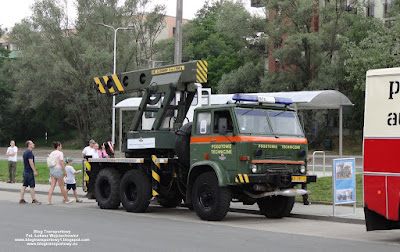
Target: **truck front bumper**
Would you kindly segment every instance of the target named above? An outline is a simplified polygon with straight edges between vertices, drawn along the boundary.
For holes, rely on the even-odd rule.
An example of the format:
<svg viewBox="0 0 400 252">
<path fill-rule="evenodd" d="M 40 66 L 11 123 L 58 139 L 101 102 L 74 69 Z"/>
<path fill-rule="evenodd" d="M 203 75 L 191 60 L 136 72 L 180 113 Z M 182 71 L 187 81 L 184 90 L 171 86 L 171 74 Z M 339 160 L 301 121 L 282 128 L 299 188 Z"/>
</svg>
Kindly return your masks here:
<svg viewBox="0 0 400 252">
<path fill-rule="evenodd" d="M 315 175 L 311 175 L 282 173 L 268 173 L 266 174 L 238 174 L 235 179 L 235 183 L 244 184 L 274 184 L 280 187 L 287 187 L 293 184 L 306 184 L 316 182 L 317 178 Z"/>
</svg>

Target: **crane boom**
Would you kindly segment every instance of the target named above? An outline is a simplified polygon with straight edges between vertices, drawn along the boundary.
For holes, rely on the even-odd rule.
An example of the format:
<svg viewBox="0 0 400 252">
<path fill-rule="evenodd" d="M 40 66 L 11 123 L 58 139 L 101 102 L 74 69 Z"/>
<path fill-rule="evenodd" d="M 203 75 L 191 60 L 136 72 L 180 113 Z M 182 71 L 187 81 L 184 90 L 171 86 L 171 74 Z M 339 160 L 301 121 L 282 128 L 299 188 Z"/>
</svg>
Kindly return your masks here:
<svg viewBox="0 0 400 252">
<path fill-rule="evenodd" d="M 206 61 L 200 60 L 190 62 L 149 69 L 138 70 L 106 76 L 96 77 L 94 79 L 95 86 L 100 93 L 110 95 L 115 95 L 127 92 L 142 91 L 143 93 L 142 100 L 131 124 L 130 131 L 138 131 L 142 117 L 144 112 L 149 111 L 154 111 L 154 107 L 150 108 L 147 105 L 154 105 L 161 101 L 161 106 L 157 109 L 153 125 L 151 130 L 159 130 L 168 111 L 177 111 L 173 126 L 174 129 L 179 129 L 182 125 L 196 92 L 196 87 L 195 83 L 206 83 L 207 79 L 208 65 Z M 177 105 L 171 104 L 177 92 L 180 92 L 180 97 Z"/>
<path fill-rule="evenodd" d="M 139 91 L 143 91 L 153 85 L 167 85 L 171 84 L 176 85 L 177 91 L 183 91 L 187 89 L 187 85 L 195 83 L 207 83 L 208 62 L 201 60 L 184 63 L 149 69 L 137 70 L 123 73 L 97 77 L 94 78 L 95 87 L 97 88 L 100 93 L 110 95 L 115 95 L 126 92 Z M 167 83 L 178 79 L 180 80 L 173 83 Z M 153 89 L 156 93 L 158 91 Z"/>
</svg>

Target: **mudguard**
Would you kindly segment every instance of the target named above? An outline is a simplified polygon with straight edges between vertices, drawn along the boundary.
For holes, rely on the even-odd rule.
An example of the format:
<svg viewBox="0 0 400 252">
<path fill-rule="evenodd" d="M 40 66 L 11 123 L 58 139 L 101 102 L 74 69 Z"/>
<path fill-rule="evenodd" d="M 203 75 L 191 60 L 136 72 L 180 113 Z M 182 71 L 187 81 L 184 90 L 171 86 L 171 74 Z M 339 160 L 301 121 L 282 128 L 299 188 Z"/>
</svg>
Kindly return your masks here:
<svg viewBox="0 0 400 252">
<path fill-rule="evenodd" d="M 225 168 L 220 166 L 217 162 L 215 162 L 207 160 L 203 160 L 205 161 L 200 161 L 195 163 L 191 165 L 189 172 L 189 177 L 190 179 L 194 171 L 198 169 L 202 169 L 201 167 L 207 166 L 212 168 L 217 176 L 219 186 L 227 186 L 230 182 L 229 176 Z"/>
</svg>

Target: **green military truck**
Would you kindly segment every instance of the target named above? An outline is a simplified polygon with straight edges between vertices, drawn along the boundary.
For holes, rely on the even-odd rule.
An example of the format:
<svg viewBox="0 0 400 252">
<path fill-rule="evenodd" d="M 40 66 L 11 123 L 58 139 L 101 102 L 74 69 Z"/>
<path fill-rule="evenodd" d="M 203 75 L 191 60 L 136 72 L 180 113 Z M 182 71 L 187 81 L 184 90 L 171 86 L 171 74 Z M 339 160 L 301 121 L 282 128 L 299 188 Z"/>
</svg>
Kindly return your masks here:
<svg viewBox="0 0 400 252">
<path fill-rule="evenodd" d="M 193 118 L 186 118 L 189 109 L 194 100 L 202 101 L 201 93 L 196 93 L 199 83 L 207 82 L 207 61 L 194 61 L 160 68 L 141 70 L 94 78 L 95 87 L 103 94 L 114 95 L 132 91 L 141 93 L 142 99 L 128 132 L 124 135 L 123 148 L 126 158 L 88 159 L 85 166 L 85 185 L 88 192 L 94 194 L 100 208 L 107 209 L 116 209 L 122 204 L 128 212 L 144 212 L 152 199 L 156 199 L 162 207 L 175 207 L 182 204 L 194 210 L 201 219 L 217 221 L 225 217 L 232 201 L 250 205 L 257 203 L 263 215 L 273 218 L 280 218 L 288 215 L 294 204 L 295 196 L 310 193 L 296 186 L 316 181 L 316 177 L 307 175 L 307 142 L 295 111 L 289 107 L 291 101 L 286 99 L 245 94 L 234 94 L 232 101 L 224 105 L 202 106 L 195 108 Z M 151 129 L 143 130 L 141 126 L 149 113 L 154 117 Z"/>
</svg>

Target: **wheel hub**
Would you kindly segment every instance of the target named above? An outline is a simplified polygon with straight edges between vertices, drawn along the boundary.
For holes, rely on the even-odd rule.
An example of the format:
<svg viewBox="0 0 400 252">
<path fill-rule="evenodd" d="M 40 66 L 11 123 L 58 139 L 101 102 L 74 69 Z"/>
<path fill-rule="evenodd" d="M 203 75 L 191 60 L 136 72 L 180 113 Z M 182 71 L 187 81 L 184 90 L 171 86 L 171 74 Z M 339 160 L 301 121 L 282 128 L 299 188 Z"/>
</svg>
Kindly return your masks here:
<svg viewBox="0 0 400 252">
<path fill-rule="evenodd" d="M 136 201 L 137 197 L 137 189 L 135 184 L 134 183 L 131 183 L 127 184 L 127 185 L 125 189 L 125 197 L 130 201 Z"/>
<path fill-rule="evenodd" d="M 100 192 L 102 197 L 104 198 L 108 198 L 110 196 L 111 192 L 111 187 L 110 183 L 106 180 L 103 180 L 101 183 L 100 189 L 101 188 Z"/>
<path fill-rule="evenodd" d="M 215 200 L 215 196 L 213 192 L 209 186 L 205 184 L 200 188 L 199 193 L 199 201 L 201 205 L 205 208 L 209 208 L 214 204 Z"/>
</svg>

